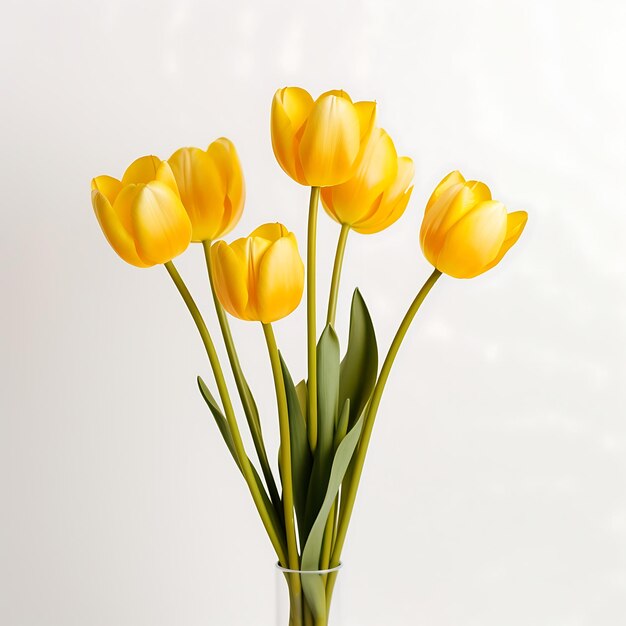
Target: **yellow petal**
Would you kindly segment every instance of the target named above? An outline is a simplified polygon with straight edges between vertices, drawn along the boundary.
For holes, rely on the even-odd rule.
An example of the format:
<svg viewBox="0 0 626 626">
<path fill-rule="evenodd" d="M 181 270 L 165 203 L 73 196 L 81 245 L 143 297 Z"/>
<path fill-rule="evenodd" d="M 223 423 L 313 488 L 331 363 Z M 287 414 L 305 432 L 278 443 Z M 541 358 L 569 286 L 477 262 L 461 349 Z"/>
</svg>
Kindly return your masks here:
<svg viewBox="0 0 626 626">
<path fill-rule="evenodd" d="M 112 204 L 115 200 L 119 192 L 122 188 L 122 183 L 117 179 L 113 177 L 104 175 L 93 178 L 90 188 L 99 190 L 108 200 Z"/>
<path fill-rule="evenodd" d="M 393 183 L 383 194 L 380 202 L 375 212 L 353 226 L 354 230 L 365 235 L 378 232 L 390 226 L 402 216 L 409 201 L 413 189 L 410 185 L 414 177 L 415 169 L 413 161 L 408 157 L 399 157 L 398 162 L 398 173 Z"/>
<path fill-rule="evenodd" d="M 340 184 L 346 181 L 353 173 L 360 146 L 360 129 L 359 118 L 353 104 L 347 98 L 336 95 L 327 95 L 319 98 L 315 103 L 310 113 L 300 141 L 299 152 L 302 168 L 308 185 L 321 187 Z"/>
<path fill-rule="evenodd" d="M 298 251 L 297 243 L 293 233 L 289 233 L 286 237 L 282 237 L 273 243 L 265 253 L 261 261 L 258 278 L 257 291 L 257 306 L 259 320 L 264 323 L 271 323 L 288 315 L 297 307 L 301 300 L 304 286 L 304 265 Z"/>
<path fill-rule="evenodd" d="M 466 181 L 460 172 L 457 170 L 450 173 L 441 180 L 429 198 L 425 211 L 428 212 L 444 192 L 448 191 L 451 187 L 464 184 Z"/>
<path fill-rule="evenodd" d="M 131 213 L 136 244 L 138 253 L 143 260 L 154 264 L 167 262 L 179 255 L 187 248 L 190 242 L 192 230 L 190 220 L 179 198 L 168 185 L 159 181 L 154 181 L 140 187 L 132 206 Z"/>
<path fill-rule="evenodd" d="M 354 176 L 344 183 L 340 185 L 332 187 L 332 202 L 333 211 L 330 216 L 335 216 L 340 223 L 352 225 L 368 218 L 372 213 L 377 212 L 379 203 L 376 201 L 386 188 L 393 184 L 398 172 L 398 158 L 393 142 L 388 134 L 383 129 L 377 128 L 372 131 L 367 143 L 363 157 Z M 331 194 L 323 194 L 327 197 Z"/>
<path fill-rule="evenodd" d="M 326 187 L 321 189 L 320 194 L 322 205 L 325 210 L 330 217 L 340 224 L 343 223 L 342 222 L 335 208 L 334 203 L 334 190 L 338 187 Z"/>
<path fill-rule="evenodd" d="M 290 177 L 302 184 L 307 184 L 300 162 L 298 151 L 298 144 L 300 133 L 309 115 L 314 103 L 312 98 L 306 90 L 296 87 L 285 87 L 277 91 L 272 102 L 271 119 L 271 134 L 273 150 L 279 164 Z"/>
<path fill-rule="evenodd" d="M 490 200 L 480 203 L 455 224 L 447 233 L 442 247 L 437 257 L 435 265 L 440 271 L 457 278 L 471 278 L 485 271 L 496 257 L 503 244 L 507 230 L 507 216 L 505 206 L 500 202 Z"/>
<path fill-rule="evenodd" d="M 503 243 L 495 259 L 486 267 L 484 271 L 487 271 L 499 263 L 508 251 L 517 241 L 521 235 L 526 225 L 528 216 L 524 210 L 507 214 L 507 232 Z"/>
<path fill-rule="evenodd" d="M 226 138 L 222 137 L 210 144 L 207 150 L 207 154 L 214 164 L 223 184 L 224 197 L 222 201 L 223 209 L 222 219 L 218 228 L 213 234 L 212 239 L 222 237 L 233 229 L 240 220 L 243 210 L 245 199 L 245 184 L 241 164 L 234 144 Z"/>
<path fill-rule="evenodd" d="M 143 185 L 130 184 L 122 188 L 122 189 L 117 195 L 115 201 L 112 205 L 116 215 L 128 233 L 134 238 L 134 225 L 132 219 L 132 207 L 136 197 Z"/>
<path fill-rule="evenodd" d="M 359 120 L 361 142 L 365 141 L 375 125 L 376 117 L 376 102 L 368 101 L 359 101 L 354 104 Z"/>
<path fill-rule="evenodd" d="M 392 202 L 401 195 L 405 194 L 411 185 L 415 175 L 415 166 L 413 160 L 410 158 L 405 156 L 403 157 L 399 157 L 397 163 L 397 175 L 392 185 L 388 187 L 384 194 L 384 202 Z"/>
<path fill-rule="evenodd" d="M 263 257 L 272 244 L 273 240 L 260 236 L 249 236 L 246 240 L 246 252 L 248 272 L 247 274 L 248 296 L 248 302 L 246 312 L 248 319 L 255 320 L 260 320 L 258 295 L 258 285 L 260 268 Z"/>
<path fill-rule="evenodd" d="M 156 173 L 162 161 L 157 157 L 152 155 L 138 158 L 127 168 L 122 178 L 122 185 L 126 186 L 127 184 L 136 183 L 147 183 L 156 179 Z"/>
<path fill-rule="evenodd" d="M 348 93 L 343 90 L 328 90 L 320 95 L 320 99 L 327 96 L 333 96 L 344 99 L 352 104 L 352 100 Z"/>
<path fill-rule="evenodd" d="M 488 187 L 482 183 L 474 181 L 468 181 L 462 184 L 449 184 L 436 199 L 424 216 L 420 235 L 427 258 L 436 257 L 450 229 L 480 202 L 491 200 L 491 195 Z"/>
<path fill-rule="evenodd" d="M 362 234 L 371 234 L 379 232 L 387 228 L 397 221 L 404 213 L 412 195 L 413 187 L 409 187 L 401 196 L 397 197 L 395 203 L 391 204 L 387 202 L 381 202 L 379 209 L 375 216 L 364 223 L 353 227 L 354 230 Z M 388 213 L 383 212 L 388 210 Z"/>
<path fill-rule="evenodd" d="M 223 241 L 219 241 L 210 248 L 211 260 L 214 271 L 214 280 L 217 296 L 223 307 L 232 315 L 241 319 L 248 319 L 245 314 L 248 302 L 247 277 L 248 269 L 246 259 L 237 254 L 233 248 Z M 246 241 L 242 239 L 237 241 Z"/>
<path fill-rule="evenodd" d="M 247 269 L 248 257 L 248 243 L 247 238 L 243 237 L 232 242 L 229 246 L 233 252 L 237 255 L 240 260 L 245 263 Z"/>
<path fill-rule="evenodd" d="M 272 242 L 276 241 L 282 237 L 287 236 L 289 233 L 288 229 L 283 225 L 279 223 L 267 223 L 256 228 L 250 235 L 250 237 L 260 237 L 268 240 Z"/>
<path fill-rule="evenodd" d="M 139 256 L 136 249 L 135 244 L 131 235 L 124 226 L 105 195 L 97 189 L 92 189 L 92 204 L 97 218 L 103 232 L 107 240 L 111 246 L 120 257 L 127 262 L 138 267 L 147 267 L 153 264 L 144 262 Z"/>
<path fill-rule="evenodd" d="M 162 182 L 171 188 L 174 193 L 180 198 L 180 193 L 177 185 L 176 180 L 170 165 L 167 161 L 162 161 L 158 167 L 155 176 L 155 180 Z"/>
<path fill-rule="evenodd" d="M 180 193 L 180 197 L 190 219 L 193 229 L 192 240 L 196 242 L 213 239 L 220 230 L 224 215 L 224 198 L 226 194 L 226 184 L 222 179 L 213 158 L 206 152 L 198 148 L 180 148 L 168 160 L 174 175 Z"/>
</svg>

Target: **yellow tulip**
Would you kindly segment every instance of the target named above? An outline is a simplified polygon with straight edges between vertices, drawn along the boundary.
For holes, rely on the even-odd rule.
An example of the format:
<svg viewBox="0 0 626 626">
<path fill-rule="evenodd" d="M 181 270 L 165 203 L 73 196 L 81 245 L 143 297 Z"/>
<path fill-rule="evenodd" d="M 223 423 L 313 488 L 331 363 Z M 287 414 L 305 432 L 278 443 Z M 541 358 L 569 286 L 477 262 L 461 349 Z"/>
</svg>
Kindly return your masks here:
<svg viewBox="0 0 626 626">
<path fill-rule="evenodd" d="M 216 293 L 223 307 L 234 316 L 244 320 L 260 321 L 265 324 L 281 319 L 293 311 L 301 301 L 304 284 L 304 265 L 299 254 L 296 237 L 281 224 L 275 223 L 260 226 L 246 238 L 241 238 L 230 244 L 220 240 L 211 247 L 211 261 L 214 268 Z"/>
<path fill-rule="evenodd" d="M 490 190 L 484 183 L 477 181 L 466 181 L 459 171 L 453 171 L 441 181 L 430 198 L 426 207 L 420 233 L 420 243 L 425 256 L 430 263 L 442 272 L 457 278 L 472 278 L 494 267 L 519 238 L 527 222 L 527 212 L 519 211 L 507 214 L 504 204 L 492 199 Z"/>
<path fill-rule="evenodd" d="M 234 144 L 226 138 L 220 138 L 210 144 L 206 151 L 196 148 L 180 148 L 168 160 L 174 174 L 180 193 L 181 199 L 191 221 L 193 230 L 192 241 L 198 242 L 220 238 L 232 230 L 238 222 L 242 214 L 245 198 L 245 187 L 242 169 Z"/>
<path fill-rule="evenodd" d="M 109 176 L 98 176 L 92 180 L 92 204 L 98 221 L 107 240 L 120 257 L 129 263 L 138 267 L 147 267 L 167 262 L 182 253 L 189 246 L 191 235 L 191 223 L 182 204 L 172 170 L 168 164 L 154 156 L 145 156 L 134 161 L 125 172 L 121 181 Z"/>
<path fill-rule="evenodd" d="M 366 101 L 353 103 L 348 94 L 337 90 L 324 93 L 315 101 L 306 90 L 296 87 L 285 87 L 277 91 L 273 99 L 271 115 L 271 132 L 273 149 L 278 163 L 291 178 L 303 185 L 323 187 L 341 184 L 353 176 L 363 155 L 364 148 L 375 121 L 376 103 Z"/>
<path fill-rule="evenodd" d="M 403 214 L 408 202 L 413 188 L 411 184 L 414 174 L 414 165 L 409 157 L 398 157 L 393 142 L 388 134 L 382 128 L 374 128 L 367 142 L 361 162 L 354 176 L 343 184 L 322 189 L 321 193 L 322 203 L 328 214 L 339 223 L 349 225 L 353 230 L 365 234 L 379 232 L 392 224 Z"/>
</svg>

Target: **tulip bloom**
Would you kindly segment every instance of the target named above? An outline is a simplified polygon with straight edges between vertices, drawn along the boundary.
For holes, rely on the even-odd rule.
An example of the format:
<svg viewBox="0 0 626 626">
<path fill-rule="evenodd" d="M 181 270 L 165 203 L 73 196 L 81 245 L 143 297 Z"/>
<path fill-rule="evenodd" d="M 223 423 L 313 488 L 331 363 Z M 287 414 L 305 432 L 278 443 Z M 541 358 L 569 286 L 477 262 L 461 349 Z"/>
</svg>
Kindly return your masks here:
<svg viewBox="0 0 626 626">
<path fill-rule="evenodd" d="M 211 247 L 211 261 L 215 274 L 215 290 L 222 305 L 230 314 L 243 320 L 260 321 L 265 324 L 281 319 L 293 311 L 301 301 L 304 284 L 304 265 L 299 254 L 296 237 L 281 224 L 275 223 L 260 226 L 246 238 L 241 238 L 230 244 L 220 240 Z"/>
<path fill-rule="evenodd" d="M 411 184 L 414 174 L 414 165 L 409 157 L 398 157 L 393 142 L 388 134 L 382 128 L 374 128 L 367 142 L 361 162 L 354 176 L 343 184 L 322 189 L 321 196 L 323 205 L 329 215 L 338 222 L 349 226 L 354 230 L 363 234 L 379 232 L 392 224 L 403 214 L 408 202 L 413 188 Z"/>
<path fill-rule="evenodd" d="M 242 214 L 245 198 L 245 187 L 242 169 L 234 144 L 226 138 L 220 138 L 210 144 L 206 151 L 196 148 L 180 148 L 168 160 L 174 174 L 180 193 L 181 199 L 191 221 L 193 230 L 192 241 L 198 242 L 220 238 L 232 230 L 238 222 Z"/>
<path fill-rule="evenodd" d="M 191 223 L 181 201 L 174 176 L 169 165 L 154 156 L 146 156 L 138 159 L 129 166 L 120 180 L 104 175 L 92 179 L 92 204 L 98 221 L 107 240 L 120 257 L 129 263 L 138 267 L 147 267 L 168 262 L 180 254 L 188 247 L 191 237 Z"/>
<path fill-rule="evenodd" d="M 353 176 L 363 155 L 364 148 L 375 121 L 376 104 L 372 102 L 353 102 L 344 91 L 330 91 L 323 94 L 315 101 L 306 90 L 295 87 L 285 87 L 277 91 L 273 100 L 271 114 L 271 132 L 273 149 L 278 163 L 291 178 L 303 185 L 321 187 L 341 184 Z"/>
<path fill-rule="evenodd" d="M 491 193 L 487 185 L 478 181 L 466 181 L 459 171 L 453 171 L 441 181 L 430 198 L 426 207 L 420 233 L 420 243 L 425 256 L 429 262 L 442 272 L 457 278 L 472 278 L 494 267 L 519 238 L 527 222 L 527 212 L 519 211 L 508 214 L 504 205 L 500 202 L 492 200 Z"/>
</svg>

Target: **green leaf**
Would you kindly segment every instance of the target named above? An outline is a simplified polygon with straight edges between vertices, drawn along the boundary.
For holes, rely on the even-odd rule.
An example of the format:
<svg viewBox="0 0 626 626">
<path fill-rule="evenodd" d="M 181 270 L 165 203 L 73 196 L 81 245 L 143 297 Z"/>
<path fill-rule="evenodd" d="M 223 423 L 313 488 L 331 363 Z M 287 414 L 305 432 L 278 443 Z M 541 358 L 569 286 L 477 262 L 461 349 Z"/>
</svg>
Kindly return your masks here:
<svg viewBox="0 0 626 626">
<path fill-rule="evenodd" d="M 335 427 L 338 417 L 340 354 L 339 342 L 335 332 L 329 324 L 322 333 L 317 348 L 317 441 L 307 499 L 303 537 L 307 537 L 311 526 L 317 515 L 325 494 L 330 473 L 334 449 L 333 447 Z"/>
<path fill-rule="evenodd" d="M 309 534 L 307 541 L 302 553 L 301 567 L 302 571 L 313 571 L 319 568 L 319 561 L 325 529 L 329 513 L 337 495 L 346 471 L 349 465 L 359 440 L 363 423 L 363 416 L 361 416 L 339 445 L 333 461 L 326 493 L 321 507 Z M 308 574 L 301 576 L 303 589 L 309 605 L 316 619 L 321 621 L 325 619 L 326 609 L 325 586 L 321 575 Z"/>
<path fill-rule="evenodd" d="M 220 408 L 205 382 L 198 375 L 197 380 L 200 391 L 212 414 L 227 446 L 240 471 L 243 475 L 243 471 L 237 455 L 229 425 Z M 259 474 L 254 465 L 248 457 L 248 461 L 254 478 L 265 505 L 270 514 L 273 524 L 277 530 L 284 530 L 284 525 L 281 512 L 277 510 L 267 494 L 266 489 Z"/>
<path fill-rule="evenodd" d="M 334 449 L 336 450 L 347 433 L 349 421 L 350 411 L 350 400 L 346 399 L 340 416 L 335 434 L 334 441 Z"/>
<path fill-rule="evenodd" d="M 352 426 L 361 415 L 370 397 L 374 387 L 378 370 L 378 351 L 375 333 L 371 318 L 364 300 L 359 290 L 356 289 L 352 299 L 348 345 L 346 353 L 341 363 L 340 378 L 339 405 L 343 406 L 345 400 L 349 398 L 351 402 L 351 412 L 348 425 Z"/>
<path fill-rule="evenodd" d="M 308 441 L 306 425 L 301 409 L 297 391 L 287 366 L 281 354 L 280 358 L 287 399 L 289 417 L 293 490 L 294 502 L 301 544 L 303 541 L 303 537 L 307 495 L 310 481 L 313 460 Z"/>
<path fill-rule="evenodd" d="M 212 395 L 208 387 L 199 375 L 197 381 L 200 391 L 214 418 L 221 434 L 237 466 L 241 469 L 237 454 L 228 424 L 219 407 L 215 399 Z"/>
<path fill-rule="evenodd" d="M 296 387 L 296 391 L 302 415 L 306 424 L 307 420 L 307 408 L 308 394 L 307 385 L 305 380 L 301 380 Z"/>
</svg>

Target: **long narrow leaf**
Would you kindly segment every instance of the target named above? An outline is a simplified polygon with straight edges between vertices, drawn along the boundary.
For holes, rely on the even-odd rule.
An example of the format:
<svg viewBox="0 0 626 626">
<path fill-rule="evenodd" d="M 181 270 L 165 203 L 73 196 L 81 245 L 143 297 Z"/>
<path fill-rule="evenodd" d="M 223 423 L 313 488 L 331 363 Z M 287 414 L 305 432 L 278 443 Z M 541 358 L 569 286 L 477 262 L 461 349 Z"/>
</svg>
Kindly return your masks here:
<svg viewBox="0 0 626 626">
<path fill-rule="evenodd" d="M 308 392 L 307 385 L 305 380 L 301 380 L 295 387 L 302 415 L 306 424 L 308 419 L 307 414 L 307 410 Z"/>
<path fill-rule="evenodd" d="M 229 426 L 227 421 L 205 382 L 198 376 L 197 381 L 201 393 L 214 418 L 220 432 L 240 471 L 243 474 L 238 458 Z M 256 483 L 259 491 L 262 497 L 266 508 L 269 512 L 274 526 L 278 531 L 284 532 L 284 525 L 281 511 L 277 511 L 274 505 L 268 495 L 264 484 L 253 463 L 248 459 Z"/>
<path fill-rule="evenodd" d="M 378 368 L 378 348 L 373 324 L 368 310 L 360 291 L 356 289 L 353 296 L 351 308 L 349 337 L 347 351 L 341 363 L 339 402 L 341 407 L 348 397 L 351 402 L 351 413 L 349 423 L 351 427 L 362 413 L 371 395 L 376 380 Z"/>
<path fill-rule="evenodd" d="M 317 409 L 318 431 L 317 444 L 314 457 L 312 473 L 308 492 L 303 536 L 307 537 L 311 526 L 316 518 L 326 492 L 332 463 L 335 426 L 338 418 L 340 355 L 339 341 L 332 327 L 328 325 L 320 337 L 317 349 L 317 364 L 318 404 Z"/>
<path fill-rule="evenodd" d="M 228 424 L 211 392 L 206 384 L 199 375 L 197 379 L 198 386 L 202 395 L 214 418 L 220 432 L 237 466 L 241 469 L 232 437 Z"/>
<path fill-rule="evenodd" d="M 346 399 L 344 403 L 342 411 L 340 416 L 335 434 L 334 441 L 334 449 L 336 450 L 346 435 L 348 430 L 349 419 L 350 413 L 350 399 Z"/>
<path fill-rule="evenodd" d="M 333 460 L 327 491 L 318 515 L 312 527 L 302 554 L 301 567 L 303 571 L 313 571 L 318 569 L 321 549 L 327 520 L 331 507 L 337 495 L 344 476 L 358 443 L 363 423 L 363 415 L 345 437 L 339 446 Z M 325 586 L 321 575 L 306 574 L 302 576 L 303 589 L 310 607 L 314 614 L 316 620 L 324 620 L 326 612 Z"/>
<path fill-rule="evenodd" d="M 308 492 L 313 460 L 308 441 L 306 426 L 302 413 L 296 389 L 286 363 L 281 355 L 281 365 L 287 399 L 289 417 L 292 473 L 294 498 L 294 502 L 301 544 L 304 539 L 303 535 L 307 494 Z"/>
</svg>

